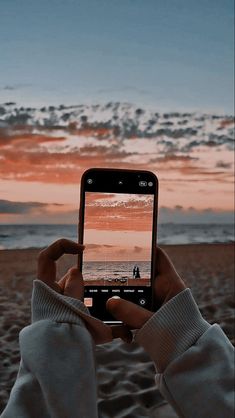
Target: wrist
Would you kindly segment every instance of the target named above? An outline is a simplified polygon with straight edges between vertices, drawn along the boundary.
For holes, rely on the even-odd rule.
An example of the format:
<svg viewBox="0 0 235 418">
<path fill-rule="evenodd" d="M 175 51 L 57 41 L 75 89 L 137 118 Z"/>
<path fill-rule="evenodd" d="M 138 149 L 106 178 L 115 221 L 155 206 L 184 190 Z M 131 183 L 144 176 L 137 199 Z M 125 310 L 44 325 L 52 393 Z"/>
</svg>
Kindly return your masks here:
<svg viewBox="0 0 235 418">
<path fill-rule="evenodd" d="M 167 293 L 163 303 L 162 306 L 166 304 L 166 303 L 172 299 L 180 293 L 186 289 L 186 285 L 181 281 L 180 282 L 174 283 L 171 287 Z"/>
<path fill-rule="evenodd" d="M 136 332 L 135 337 L 135 341 L 141 345 L 150 356 L 154 362 L 159 373 L 163 373 L 169 363 L 179 356 L 195 343 L 200 337 L 210 326 L 203 318 L 191 293 L 190 289 L 184 289 L 160 308 L 144 325 L 141 329 Z"/>
<path fill-rule="evenodd" d="M 34 280 L 33 286 L 32 301 L 31 305 L 32 309 L 32 322 L 36 322 L 45 319 L 49 319 L 55 321 L 72 323 L 84 326 L 84 322 L 81 314 L 88 316 L 91 316 L 87 308 L 82 301 L 59 293 L 55 290 L 50 287 L 45 283 L 39 280 Z"/>
</svg>

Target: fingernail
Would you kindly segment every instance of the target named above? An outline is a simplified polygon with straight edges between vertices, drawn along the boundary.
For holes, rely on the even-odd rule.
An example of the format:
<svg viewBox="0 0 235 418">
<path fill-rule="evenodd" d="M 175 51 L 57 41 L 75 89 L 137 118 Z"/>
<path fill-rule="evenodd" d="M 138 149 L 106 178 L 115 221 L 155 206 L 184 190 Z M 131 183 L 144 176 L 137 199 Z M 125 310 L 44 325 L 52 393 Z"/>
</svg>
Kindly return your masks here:
<svg viewBox="0 0 235 418">
<path fill-rule="evenodd" d="M 120 297 L 116 295 L 114 296 L 112 296 L 111 299 L 120 299 Z"/>
</svg>

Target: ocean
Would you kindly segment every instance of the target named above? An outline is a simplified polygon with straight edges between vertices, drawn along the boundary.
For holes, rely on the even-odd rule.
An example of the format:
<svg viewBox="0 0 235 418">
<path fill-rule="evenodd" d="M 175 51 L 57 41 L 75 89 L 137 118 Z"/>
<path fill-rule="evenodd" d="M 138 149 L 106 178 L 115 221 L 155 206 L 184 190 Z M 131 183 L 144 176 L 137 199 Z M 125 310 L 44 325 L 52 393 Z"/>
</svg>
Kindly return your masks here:
<svg viewBox="0 0 235 418">
<path fill-rule="evenodd" d="M 140 278 L 150 279 L 150 262 L 142 261 L 134 262 L 136 261 L 108 261 L 106 262 L 100 261 L 93 262 L 91 261 L 88 262 L 84 262 L 83 267 L 83 276 L 84 280 L 88 280 L 92 279 L 93 280 L 124 279 L 128 280 L 133 278 L 133 269 L 135 265 L 138 265 Z M 103 283 L 104 284 L 110 284 L 107 282 Z"/>
<path fill-rule="evenodd" d="M 7 249 L 39 248 L 43 248 L 59 238 L 63 237 L 77 241 L 77 225 L 14 225 L 10 225 L 0 225 L 0 250 Z M 180 244 L 219 243 L 234 242 L 234 228 L 233 224 L 158 224 L 158 244 Z"/>
</svg>

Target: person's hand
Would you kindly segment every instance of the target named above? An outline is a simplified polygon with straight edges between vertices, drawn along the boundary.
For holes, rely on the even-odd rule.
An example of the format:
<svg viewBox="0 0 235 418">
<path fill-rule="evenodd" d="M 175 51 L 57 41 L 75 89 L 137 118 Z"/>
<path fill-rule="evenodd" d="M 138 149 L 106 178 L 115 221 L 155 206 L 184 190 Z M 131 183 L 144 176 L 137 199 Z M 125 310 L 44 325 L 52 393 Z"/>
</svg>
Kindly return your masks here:
<svg viewBox="0 0 235 418">
<path fill-rule="evenodd" d="M 157 246 L 156 263 L 156 270 L 153 288 L 155 303 L 159 307 L 186 288 L 185 284 L 176 271 L 172 263 L 166 253 Z M 106 304 L 107 310 L 118 320 L 120 320 L 132 329 L 140 329 L 144 324 L 154 313 L 131 302 L 120 298 L 109 298 Z"/>
<path fill-rule="evenodd" d="M 75 242 L 65 239 L 61 239 L 56 241 L 45 249 L 40 252 L 38 258 L 38 270 L 37 275 L 38 279 L 46 283 L 50 287 L 56 291 L 67 296 L 83 300 L 84 289 L 82 273 L 75 266 L 68 270 L 66 274 L 58 281 L 56 281 L 56 261 L 64 254 L 81 254 L 86 247 Z"/>
<path fill-rule="evenodd" d="M 64 254 L 78 254 L 78 262 L 85 247 L 75 242 L 65 239 L 60 239 L 53 243 L 45 249 L 40 252 L 38 258 L 38 262 L 37 277 L 58 293 L 83 301 L 84 293 L 84 286 L 82 274 L 78 268 L 74 267 L 70 268 L 64 276 L 58 281 L 56 277 L 56 261 Z M 131 342 L 132 338 L 132 335 L 128 327 L 123 325 L 119 325 L 110 327 L 94 317 L 81 313 L 81 316 L 84 320 L 88 329 L 90 332 L 95 342 L 99 344 L 101 343 L 110 341 L 115 338 L 121 338 L 127 342 Z"/>
</svg>

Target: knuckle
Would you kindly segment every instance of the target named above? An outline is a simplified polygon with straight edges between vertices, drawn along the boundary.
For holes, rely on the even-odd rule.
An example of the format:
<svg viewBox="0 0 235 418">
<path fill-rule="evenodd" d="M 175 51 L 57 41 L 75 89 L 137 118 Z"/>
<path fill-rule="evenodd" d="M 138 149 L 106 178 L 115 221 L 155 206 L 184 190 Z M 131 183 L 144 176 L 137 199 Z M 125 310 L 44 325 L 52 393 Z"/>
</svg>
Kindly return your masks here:
<svg viewBox="0 0 235 418">
<path fill-rule="evenodd" d="M 73 267 L 69 269 L 69 275 L 72 276 L 77 276 L 78 274 L 78 269 L 74 267 Z"/>
<path fill-rule="evenodd" d="M 44 249 L 40 251 L 38 255 L 38 261 L 41 261 L 45 259 L 46 253 L 46 249 Z"/>
<path fill-rule="evenodd" d="M 62 247 L 65 245 L 66 241 L 67 240 L 63 238 L 59 238 L 61 239 L 56 240 L 54 244 L 55 245 L 59 247 L 61 246 Z"/>
<path fill-rule="evenodd" d="M 68 240 L 64 238 L 62 238 L 60 240 L 59 239 L 60 245 L 64 246 L 67 242 Z"/>
</svg>

